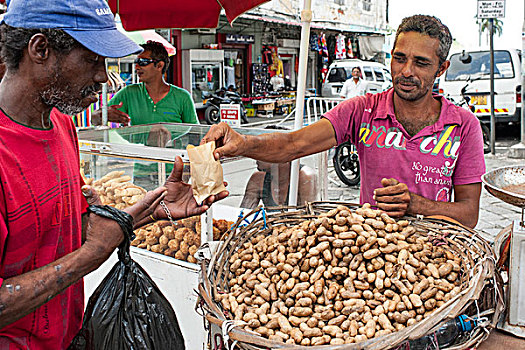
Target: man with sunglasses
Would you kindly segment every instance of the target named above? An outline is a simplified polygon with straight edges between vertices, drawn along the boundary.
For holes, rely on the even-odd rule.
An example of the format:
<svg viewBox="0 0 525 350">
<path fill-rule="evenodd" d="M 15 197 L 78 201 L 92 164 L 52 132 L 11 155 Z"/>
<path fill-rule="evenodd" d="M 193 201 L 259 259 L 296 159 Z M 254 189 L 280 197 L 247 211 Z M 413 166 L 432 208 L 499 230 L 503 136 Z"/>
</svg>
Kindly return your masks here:
<svg viewBox="0 0 525 350">
<path fill-rule="evenodd" d="M 149 124 L 163 122 L 198 124 L 198 121 L 195 108 L 190 94 L 185 90 L 165 82 L 164 76 L 169 64 L 169 59 L 167 51 L 161 43 L 153 41 L 141 45 L 144 50 L 135 60 L 135 67 L 140 83 L 127 86 L 119 91 L 115 95 L 108 103 L 108 121 L 126 125 L 130 124 L 135 125 Z M 93 124 L 101 124 L 101 109 L 93 113 L 92 120 Z"/>
</svg>

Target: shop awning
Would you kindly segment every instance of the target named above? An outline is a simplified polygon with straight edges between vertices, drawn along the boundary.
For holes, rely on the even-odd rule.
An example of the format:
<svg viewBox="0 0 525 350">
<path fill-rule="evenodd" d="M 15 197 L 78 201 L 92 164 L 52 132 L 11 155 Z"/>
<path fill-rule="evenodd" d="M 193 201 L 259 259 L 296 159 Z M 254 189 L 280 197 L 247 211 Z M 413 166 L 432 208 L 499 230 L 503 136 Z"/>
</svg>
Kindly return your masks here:
<svg viewBox="0 0 525 350">
<path fill-rule="evenodd" d="M 124 28 L 129 31 L 156 28 L 216 28 L 218 24 L 219 16 L 223 8 L 227 18 L 230 23 L 243 13 L 270 0 L 151 0 L 147 1 L 141 0 L 109 0 L 108 2 L 114 14 L 119 14 Z"/>
</svg>

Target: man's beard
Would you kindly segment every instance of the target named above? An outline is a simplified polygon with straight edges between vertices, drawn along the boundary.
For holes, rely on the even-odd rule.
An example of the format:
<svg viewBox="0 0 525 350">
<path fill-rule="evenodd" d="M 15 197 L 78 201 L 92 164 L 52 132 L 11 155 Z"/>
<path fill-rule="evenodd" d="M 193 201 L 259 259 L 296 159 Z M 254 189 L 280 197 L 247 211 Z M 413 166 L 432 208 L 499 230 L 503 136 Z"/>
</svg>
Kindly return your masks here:
<svg viewBox="0 0 525 350">
<path fill-rule="evenodd" d="M 57 108 L 62 113 L 69 115 L 74 115 L 80 113 L 89 106 L 82 106 L 83 99 L 100 91 L 102 86 L 100 83 L 96 83 L 83 89 L 76 93 L 75 92 L 75 88 L 71 87 L 69 83 L 63 83 L 64 79 L 61 79 L 60 75 L 57 70 L 55 73 L 55 77 L 40 94 L 43 103 L 48 106 Z"/>
<path fill-rule="evenodd" d="M 397 76 L 399 77 L 394 78 L 393 84 L 394 90 L 398 96 L 405 100 L 410 101 L 416 101 L 425 96 L 432 87 L 436 78 L 437 78 L 439 71 L 437 71 L 432 80 L 428 85 L 423 81 L 412 78 L 406 78 L 402 76 Z M 407 83 L 416 86 L 416 89 L 413 91 L 407 92 L 398 87 L 397 83 Z"/>
</svg>

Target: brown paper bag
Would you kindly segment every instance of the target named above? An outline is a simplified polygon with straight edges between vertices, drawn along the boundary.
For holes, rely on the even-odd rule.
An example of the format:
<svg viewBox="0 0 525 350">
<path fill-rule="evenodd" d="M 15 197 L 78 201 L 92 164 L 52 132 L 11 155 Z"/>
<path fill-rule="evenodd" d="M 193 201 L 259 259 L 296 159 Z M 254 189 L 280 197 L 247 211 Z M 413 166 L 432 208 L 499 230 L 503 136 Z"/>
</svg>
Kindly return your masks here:
<svg viewBox="0 0 525 350">
<path fill-rule="evenodd" d="M 187 150 L 190 161 L 190 172 L 192 180 L 192 186 L 194 198 L 199 205 L 207 198 L 211 195 L 214 195 L 226 190 L 223 181 L 223 171 L 222 166 L 218 160 L 215 160 L 213 153 L 215 149 L 215 142 L 209 142 L 207 143 L 196 147 L 192 145 L 187 145 Z"/>
</svg>

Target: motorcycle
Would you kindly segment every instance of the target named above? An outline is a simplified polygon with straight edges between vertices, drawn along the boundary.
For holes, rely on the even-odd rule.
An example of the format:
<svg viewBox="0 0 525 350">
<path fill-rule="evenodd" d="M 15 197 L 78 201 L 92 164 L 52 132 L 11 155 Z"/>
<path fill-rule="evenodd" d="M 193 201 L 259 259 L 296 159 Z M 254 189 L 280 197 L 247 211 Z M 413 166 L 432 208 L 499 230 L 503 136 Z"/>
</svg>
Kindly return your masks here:
<svg viewBox="0 0 525 350">
<path fill-rule="evenodd" d="M 337 146 L 333 158 L 333 163 L 335 171 L 340 180 L 344 183 L 349 186 L 357 186 L 360 182 L 360 168 L 358 155 L 355 146 L 348 141 L 347 141 Z"/>
<path fill-rule="evenodd" d="M 458 106 L 470 110 L 473 114 L 475 111 L 475 106 L 470 103 L 471 97 L 467 91 L 467 87 L 468 88 L 472 82 L 479 79 L 471 79 L 469 78 L 464 86 L 460 90 L 461 101 L 457 101 L 447 96 L 447 100 L 448 99 Z M 490 153 L 491 149 L 490 148 L 490 130 L 486 123 L 485 123 L 478 118 L 481 127 L 483 139 L 484 149 L 484 154 Z"/>
<path fill-rule="evenodd" d="M 241 96 L 237 93 L 233 91 L 229 91 L 223 88 L 218 90 L 202 102 L 206 107 L 204 115 L 205 120 L 209 125 L 216 124 L 220 122 L 220 104 L 239 104 L 241 113 L 241 123 L 248 123 L 247 114 L 246 110 L 242 102 Z"/>
</svg>

